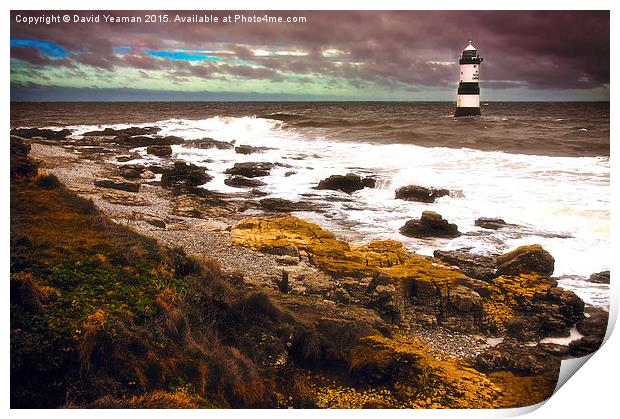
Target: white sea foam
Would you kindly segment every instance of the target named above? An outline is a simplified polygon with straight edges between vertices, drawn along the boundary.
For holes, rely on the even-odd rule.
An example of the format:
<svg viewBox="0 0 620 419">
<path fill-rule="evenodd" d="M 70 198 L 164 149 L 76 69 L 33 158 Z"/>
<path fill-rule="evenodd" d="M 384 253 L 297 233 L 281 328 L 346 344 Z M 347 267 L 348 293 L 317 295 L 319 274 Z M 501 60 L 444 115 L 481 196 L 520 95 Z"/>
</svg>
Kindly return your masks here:
<svg viewBox="0 0 620 419">
<path fill-rule="evenodd" d="M 410 249 L 430 255 L 435 248 L 452 249 L 467 247 L 482 253 L 500 253 L 524 244 L 540 243 L 556 258 L 556 275 L 574 275 L 583 278 L 609 267 L 609 157 L 554 157 L 438 147 L 422 147 L 405 144 L 380 144 L 345 142 L 319 136 L 314 132 L 286 128 L 282 121 L 252 117 L 214 117 L 201 120 L 171 119 L 148 124 L 162 127 L 161 135 L 176 135 L 188 139 L 211 138 L 273 149 L 262 153 L 248 155 L 236 154 L 234 150 L 196 149 L 173 145 L 175 157 L 208 167 L 215 179 L 206 185 L 209 189 L 227 192 L 238 190 L 225 185 L 223 172 L 237 162 L 248 161 L 283 162 L 293 167 L 275 167 L 264 190 L 272 196 L 295 200 L 322 200 L 329 196 L 348 197 L 341 192 L 313 190 L 319 181 L 330 175 L 351 172 L 378 177 L 377 188 L 358 191 L 351 195 L 351 202 L 328 202 L 331 206 L 326 214 L 306 213 L 300 215 L 330 229 L 347 239 L 364 240 L 376 238 L 393 238 L 404 242 Z M 464 236 L 451 240 L 419 240 L 406 238 L 397 231 L 408 219 L 418 218 L 423 210 L 432 210 L 458 225 Z M 394 189 L 411 184 L 448 188 L 452 193 L 432 205 L 394 199 Z M 608 292 L 581 282 L 575 288 L 587 302 L 605 306 Z M 494 231 L 485 230 L 475 226 L 474 221 L 480 217 L 499 217 L 520 228 Z M 75 135 L 103 127 L 91 126 L 74 126 Z M 119 130 L 137 124 L 110 126 Z M 286 171 L 296 171 L 295 175 L 284 177 Z"/>
</svg>

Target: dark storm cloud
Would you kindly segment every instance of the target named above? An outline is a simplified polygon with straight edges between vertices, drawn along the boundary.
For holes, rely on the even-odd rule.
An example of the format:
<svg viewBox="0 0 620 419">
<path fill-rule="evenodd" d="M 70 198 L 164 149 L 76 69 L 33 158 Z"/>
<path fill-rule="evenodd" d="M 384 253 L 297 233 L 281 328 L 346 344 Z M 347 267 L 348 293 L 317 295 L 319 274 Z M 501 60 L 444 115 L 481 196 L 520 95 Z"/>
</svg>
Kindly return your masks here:
<svg viewBox="0 0 620 419">
<path fill-rule="evenodd" d="M 35 66 L 66 66 L 76 62 L 102 69 L 135 68 L 143 71 L 162 70 L 184 77 L 237 77 L 278 81 L 294 76 L 304 80 L 319 76 L 344 79 L 354 86 L 363 86 L 372 83 L 389 88 L 417 89 L 418 85 L 445 88 L 456 84 L 458 54 L 471 38 L 485 60 L 482 71 L 483 82 L 494 88 L 521 87 L 548 89 L 596 88 L 609 83 L 609 13 L 581 11 L 494 11 L 328 12 L 295 12 L 267 12 L 273 16 L 306 16 L 309 22 L 302 24 L 80 24 L 23 25 L 15 22 L 15 15 L 41 15 L 36 12 L 12 12 L 11 38 L 42 40 L 56 43 L 71 54 L 67 59 L 52 59 L 35 48 L 11 48 L 11 57 Z M 192 65 L 185 61 L 150 56 L 144 51 L 207 51 L 224 62 Z M 111 12 L 112 15 L 145 15 L 141 12 Z M 129 47 L 129 54 L 117 54 L 119 47 Z M 262 15 L 266 13 L 244 11 L 244 15 Z M 268 54 L 258 54 L 256 50 L 267 50 Z M 69 14 L 90 15 L 89 11 Z M 230 12 L 217 12 L 220 18 Z M 172 18 L 177 12 L 165 11 Z M 195 12 L 178 12 L 186 16 Z M 306 55 L 291 54 L 297 51 Z"/>
</svg>

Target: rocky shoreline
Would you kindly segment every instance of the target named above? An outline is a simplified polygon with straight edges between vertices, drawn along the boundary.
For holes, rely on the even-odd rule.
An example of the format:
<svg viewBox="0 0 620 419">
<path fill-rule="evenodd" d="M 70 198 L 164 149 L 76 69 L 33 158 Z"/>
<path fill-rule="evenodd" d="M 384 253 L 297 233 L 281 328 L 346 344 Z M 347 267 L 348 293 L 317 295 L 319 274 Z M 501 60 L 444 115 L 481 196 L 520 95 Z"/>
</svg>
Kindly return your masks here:
<svg viewBox="0 0 620 419">
<path fill-rule="evenodd" d="M 42 170 L 55 176 L 71 190 L 92 202 L 118 225 L 126 226 L 169 247 L 182 249 L 186 254 L 215 257 L 230 280 L 243 289 L 263 292 L 294 313 L 330 311 L 341 328 L 345 320 L 358 323 L 351 328 L 364 335 L 366 328 L 380 330 L 386 338 L 362 341 L 355 349 L 368 358 L 367 351 L 399 351 L 400 344 L 413 354 L 423 350 L 417 342 L 422 342 L 435 360 L 462 363 L 505 384 L 507 374 L 530 377 L 557 375 L 560 359 L 587 354 L 599 348 L 606 330 L 606 312 L 587 307 L 574 293 L 559 288 L 552 278 L 554 258 L 539 245 L 526 246 L 496 257 L 479 257 L 466 251 L 436 252 L 433 259 L 408 252 L 399 242 L 346 243 L 318 226 L 287 214 L 302 210 L 321 210 L 313 203 L 293 202 L 271 198 L 260 200 L 260 179 L 279 163 L 238 163 L 229 169 L 230 182 L 246 188 L 237 193 L 220 194 L 199 186 L 209 183 L 209 171 L 181 162 L 165 161 L 160 165 L 131 165 L 135 147 L 147 147 L 147 153 L 166 158 L 170 144 L 179 144 L 182 139 L 156 136 L 157 127 L 87 133 L 82 139 L 71 139 L 66 131 L 14 130 L 11 141 L 28 143 Z M 402 227 L 403 234 L 421 237 L 427 235 L 458 236 L 458 228 L 437 214 L 424 212 L 420 220 L 412 220 Z M 375 179 L 347 174 L 331 176 L 316 187 L 347 192 L 374 186 Z M 385 382 L 386 367 L 355 360 L 355 352 L 351 364 L 354 372 Z M 430 201 L 450 191 L 413 188 L 397 191 L 397 198 Z M 576 326 L 583 337 L 567 346 L 535 343 L 548 336 L 566 336 Z M 436 365 L 429 359 L 430 368 L 440 377 L 447 368 L 462 368 L 456 364 Z M 490 229 L 503 228 L 503 219 L 485 219 L 480 222 Z M 201 144 L 206 148 L 234 147 L 206 139 Z M 237 146 L 239 154 L 262 152 L 247 146 Z M 548 397 L 553 389 L 549 388 L 537 397 Z M 492 346 L 490 338 L 500 338 L 501 343 Z M 417 401 L 410 407 L 426 407 Z M 399 357 L 388 362 L 400 365 Z M 488 393 L 489 401 L 498 396 Z"/>
</svg>

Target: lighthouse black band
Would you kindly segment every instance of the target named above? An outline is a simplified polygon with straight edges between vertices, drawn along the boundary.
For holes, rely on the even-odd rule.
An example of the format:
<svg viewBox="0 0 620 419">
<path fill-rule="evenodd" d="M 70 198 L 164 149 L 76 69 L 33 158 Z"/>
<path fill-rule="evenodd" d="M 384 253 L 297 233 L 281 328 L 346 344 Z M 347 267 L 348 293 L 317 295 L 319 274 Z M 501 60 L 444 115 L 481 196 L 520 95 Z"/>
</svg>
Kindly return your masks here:
<svg viewBox="0 0 620 419">
<path fill-rule="evenodd" d="M 472 58 L 466 57 L 464 57 L 459 60 L 459 64 L 479 64 L 482 62 L 482 58 L 478 57 Z"/>
<path fill-rule="evenodd" d="M 458 94 L 461 95 L 479 95 L 480 91 L 479 84 L 475 82 L 461 82 L 459 85 L 458 90 Z"/>
<path fill-rule="evenodd" d="M 455 113 L 455 117 L 464 116 L 477 116 L 481 115 L 480 108 L 478 107 L 457 107 Z"/>
</svg>

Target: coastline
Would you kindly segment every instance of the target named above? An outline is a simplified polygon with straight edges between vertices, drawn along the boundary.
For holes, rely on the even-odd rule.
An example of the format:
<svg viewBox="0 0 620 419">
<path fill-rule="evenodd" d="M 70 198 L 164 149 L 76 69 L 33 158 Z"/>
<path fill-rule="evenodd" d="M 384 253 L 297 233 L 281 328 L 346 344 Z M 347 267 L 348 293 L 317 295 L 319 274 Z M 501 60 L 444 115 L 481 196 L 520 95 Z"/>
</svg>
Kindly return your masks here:
<svg viewBox="0 0 620 419">
<path fill-rule="evenodd" d="M 350 244 L 333 239 L 331 234 L 277 210 L 275 214 L 260 208 L 251 208 L 249 218 L 239 213 L 246 209 L 242 193 L 227 196 L 206 192 L 162 187 L 160 181 L 140 179 L 140 192 L 130 192 L 95 186 L 96 179 L 118 179 L 118 165 L 105 162 L 111 151 L 96 146 L 66 143 L 61 147 L 49 140 L 32 138 L 30 155 L 37 159 L 43 171 L 54 175 L 72 191 L 94 202 L 95 206 L 114 222 L 158 241 L 169 248 L 181 248 L 186 254 L 216 258 L 228 277 L 242 278 L 238 285 L 245 292 L 264 293 L 278 305 L 295 313 L 330 313 L 331 320 L 342 326 L 352 321 L 374 326 L 389 340 L 354 340 L 353 358 L 355 351 L 399 351 L 432 354 L 428 361 L 440 380 L 445 380 L 444 374 L 454 367 L 464 375 L 463 365 L 485 371 L 494 384 L 478 384 L 490 391 L 488 397 L 441 406 L 428 397 L 423 404 L 415 397 L 412 404 L 387 400 L 394 396 L 392 390 L 387 398 L 375 395 L 380 406 L 403 407 L 454 407 L 464 403 L 463 407 L 517 406 L 524 401 L 536 403 L 551 395 L 559 361 L 573 350 L 583 352 L 584 348 L 549 344 L 532 348 L 525 344 L 532 335 L 510 332 L 510 340 L 490 342 L 489 337 L 506 336 L 506 331 L 492 333 L 476 331 L 473 325 L 462 331 L 454 329 L 462 321 L 470 318 L 476 321 L 479 305 L 487 310 L 485 299 L 490 299 L 495 291 L 482 292 L 488 285 L 467 277 L 467 287 L 452 282 L 463 275 L 441 262 L 423 258 L 400 250 L 399 244 L 385 244 L 385 249 L 368 244 Z M 323 245 L 345 246 L 345 257 L 334 266 L 357 258 L 357 251 L 370 252 L 366 257 L 393 258 L 411 258 L 412 268 L 427 270 L 432 285 L 437 277 L 445 274 L 447 283 L 439 282 L 434 287 L 447 286 L 448 301 L 436 306 L 429 300 L 416 300 L 420 307 L 402 307 L 410 304 L 399 289 L 399 271 L 385 270 L 380 259 L 377 269 L 348 268 L 342 273 L 320 262 Z M 358 394 L 359 387 L 347 383 L 341 372 L 335 373 L 339 386 L 320 382 L 331 373 L 302 366 L 302 376 L 313 377 L 307 383 L 318 407 L 353 407 L 358 405 L 331 405 L 324 400 L 325 394 Z M 301 240 L 294 252 L 270 242 L 269 223 L 282 232 L 284 239 Z M 562 313 L 580 300 L 567 292 L 559 291 L 551 281 L 545 290 L 559 298 Z M 537 394 L 513 396 L 530 381 L 542 391 Z M 444 325 L 438 325 L 433 318 L 436 307 L 443 308 L 449 309 Z M 365 300 L 357 301 L 353 290 L 359 287 L 373 290 Z M 354 358 L 348 362 L 368 375 L 366 360 L 361 364 Z M 532 356 L 540 362 L 536 368 L 519 363 Z M 300 226 L 322 240 L 304 239 L 304 230 L 294 230 Z M 583 314 L 576 313 L 568 325 L 572 327 Z M 287 273 L 286 292 L 282 287 L 283 270 Z M 238 229 L 249 223 L 248 237 Z M 505 310 L 498 299 L 490 307 Z M 522 329 L 525 319 L 517 318 L 517 327 Z M 538 289 L 539 277 L 535 277 L 532 289 Z M 112 154 L 123 155 L 126 151 L 116 149 Z M 527 290 L 523 297 L 529 300 L 533 296 Z M 477 371 L 473 381 L 484 379 Z M 521 292 L 513 283 L 510 292 Z M 496 389 L 503 384 L 504 392 Z M 391 375 L 381 380 L 393 380 Z M 252 243 L 258 243 L 259 252 Z M 469 319 L 462 324 L 471 325 Z"/>
</svg>

